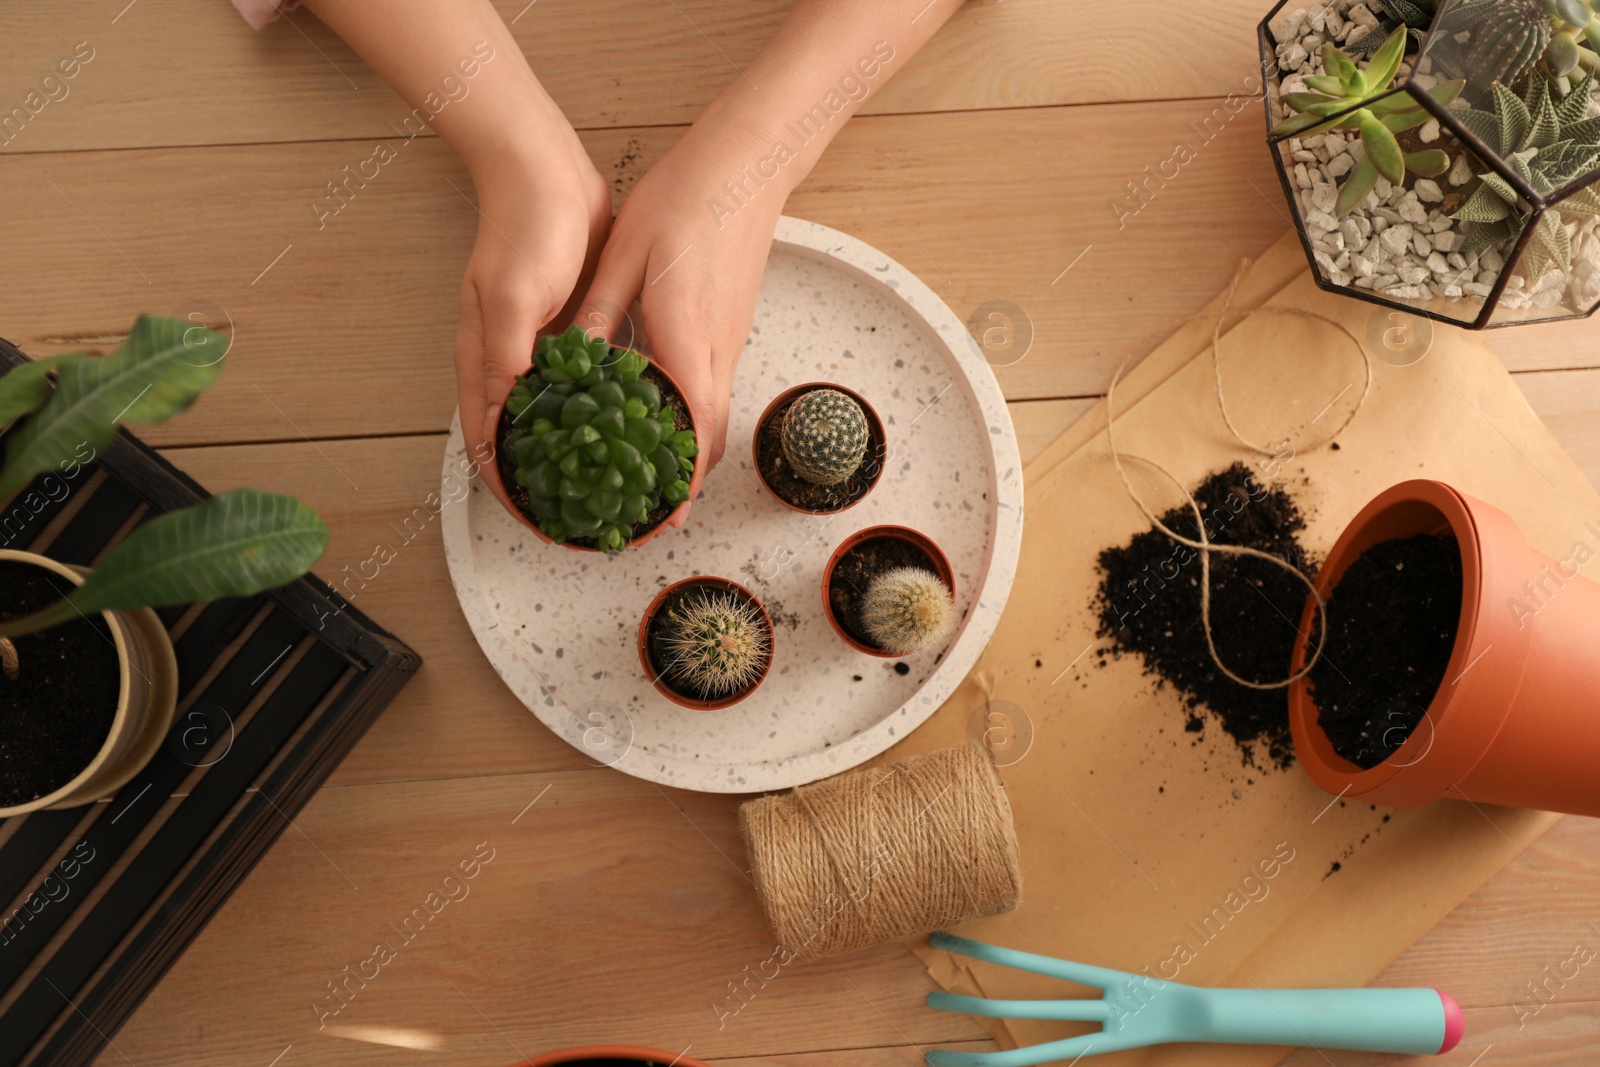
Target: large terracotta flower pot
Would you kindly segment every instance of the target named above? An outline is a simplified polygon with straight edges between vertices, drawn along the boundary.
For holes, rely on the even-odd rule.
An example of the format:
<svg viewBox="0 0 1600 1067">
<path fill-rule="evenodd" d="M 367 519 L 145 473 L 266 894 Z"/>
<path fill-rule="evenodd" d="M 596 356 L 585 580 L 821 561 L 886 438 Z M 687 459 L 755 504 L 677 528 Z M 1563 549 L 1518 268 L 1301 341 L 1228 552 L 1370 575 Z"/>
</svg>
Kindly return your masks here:
<svg viewBox="0 0 1600 1067">
<path fill-rule="evenodd" d="M 156 754 L 173 721 L 179 675 L 172 646 L 159 618 L 150 609 L 102 612 L 116 648 L 120 673 L 119 698 L 110 732 L 93 759 L 76 776 L 52 792 L 23 804 L 0 808 L 0 819 L 48 808 L 67 808 L 85 805 L 112 794 L 133 779 Z M 82 585 L 86 571 L 33 553 L 0 549 L 0 560 L 38 565 L 75 585 Z"/>
<path fill-rule="evenodd" d="M 1500 510 L 1438 481 L 1418 480 L 1398 484 L 1378 496 L 1355 517 L 1333 547 L 1314 585 L 1326 598 L 1353 560 L 1377 542 L 1429 533 L 1453 535 L 1460 546 L 1464 585 L 1461 619 L 1444 681 L 1412 734 L 1383 762 L 1367 770 L 1338 756 L 1317 723 L 1317 710 L 1307 680 L 1296 681 L 1289 691 L 1291 724 L 1298 759 L 1315 782 L 1329 793 L 1397 807 L 1416 806 L 1440 797 L 1590 815 L 1600 814 L 1600 585 L 1531 548 L 1514 521 Z M 1293 659 L 1295 672 L 1303 666 L 1316 616 L 1315 603 L 1308 598 Z"/>
<path fill-rule="evenodd" d="M 520 509 L 512 500 L 505 484 L 507 472 L 502 470 L 500 439 L 506 435 L 502 430 L 497 430 L 493 457 L 480 467 L 489 489 L 509 513 L 546 544 L 554 544 L 553 539 L 542 531 L 535 520 Z M 669 526 L 673 519 L 688 508 L 691 501 L 687 500 L 674 508 L 654 525 L 628 540 L 623 550 L 643 545 Z M 692 411 L 688 407 L 687 394 L 660 364 L 650 358 L 649 367 L 662 376 L 682 398 L 691 429 L 699 430 L 694 424 Z M 595 552 L 601 551 L 593 546 L 575 544 L 567 540 L 561 546 L 574 551 Z M 496 419 L 496 426 L 501 427 L 504 420 L 504 403 Z M 698 458 L 695 473 L 699 472 Z"/>
<path fill-rule="evenodd" d="M 685 1056 L 636 1046 L 605 1045 L 576 1048 L 551 1052 L 521 1061 L 512 1067 L 554 1067 L 567 1064 L 579 1064 L 592 1061 L 597 1064 L 637 1064 L 658 1067 L 707 1067 L 703 1062 Z"/>
</svg>

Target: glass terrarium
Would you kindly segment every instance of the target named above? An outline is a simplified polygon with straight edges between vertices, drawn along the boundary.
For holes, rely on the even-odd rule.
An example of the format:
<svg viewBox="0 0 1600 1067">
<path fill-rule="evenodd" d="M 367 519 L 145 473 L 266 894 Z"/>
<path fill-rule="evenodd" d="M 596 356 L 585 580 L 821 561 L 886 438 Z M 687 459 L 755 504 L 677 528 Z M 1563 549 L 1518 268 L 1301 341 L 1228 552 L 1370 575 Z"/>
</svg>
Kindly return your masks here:
<svg viewBox="0 0 1600 1067">
<path fill-rule="evenodd" d="M 1600 307 L 1600 185 L 1600 39 L 1599 0 L 1282 0 L 1259 25 L 1270 146 L 1301 239 L 1321 287 L 1473 328 L 1586 316 Z"/>
</svg>

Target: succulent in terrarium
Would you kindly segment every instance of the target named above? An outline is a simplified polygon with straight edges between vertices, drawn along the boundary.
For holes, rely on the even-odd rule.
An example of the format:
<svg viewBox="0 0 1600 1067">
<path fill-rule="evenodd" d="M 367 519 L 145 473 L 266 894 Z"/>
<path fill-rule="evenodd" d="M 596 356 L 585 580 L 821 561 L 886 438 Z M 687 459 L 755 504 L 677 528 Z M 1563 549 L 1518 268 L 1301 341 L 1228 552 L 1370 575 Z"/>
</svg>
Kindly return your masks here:
<svg viewBox="0 0 1600 1067">
<path fill-rule="evenodd" d="M 1420 44 L 1437 11 L 1438 0 L 1373 0 L 1367 6 L 1377 21 L 1371 28 L 1346 42 L 1346 48 L 1353 54 L 1366 55 L 1380 47 L 1397 28 L 1406 28 L 1409 36 Z"/>
<path fill-rule="evenodd" d="M 1600 165 L 1600 117 L 1587 117 L 1593 76 L 1586 71 L 1578 85 L 1559 101 L 1553 98 L 1550 81 L 1542 76 L 1532 77 L 1522 98 L 1498 82 L 1494 87 L 1495 111 L 1462 110 L 1455 113 L 1466 128 L 1486 144 L 1534 191 L 1544 196 Z M 1528 206 L 1512 184 L 1492 169 L 1478 175 L 1479 185 L 1452 217 L 1472 223 L 1460 251 L 1465 255 L 1515 237 L 1520 232 Z M 1522 254 L 1521 274 L 1536 281 L 1552 266 L 1571 271 L 1570 239 L 1564 224 L 1563 213 L 1600 216 L 1600 192 L 1590 185 L 1542 212 Z"/>
<path fill-rule="evenodd" d="M 1557 81 L 1558 96 L 1567 88 L 1559 80 L 1579 69 L 1593 70 L 1600 61 L 1593 47 L 1600 47 L 1600 25 L 1595 22 L 1592 0 L 1468 0 L 1448 6 L 1429 49 L 1437 70 L 1465 75 L 1478 90 L 1478 97 L 1497 82 L 1515 90 L 1537 68 Z M 1463 48 L 1458 39 L 1464 32 L 1467 42 Z M 1592 47 L 1583 47 L 1581 37 Z"/>
<path fill-rule="evenodd" d="M 950 590 L 934 573 L 924 568 L 906 566 L 888 570 L 873 578 L 862 601 L 860 614 L 862 625 L 876 642 L 887 651 L 902 654 L 909 654 L 946 636 L 954 624 L 954 606 Z"/>
<path fill-rule="evenodd" d="M 1390 87 L 1399 68 L 1406 42 L 1406 28 L 1403 24 L 1393 30 L 1365 68 L 1358 68 L 1352 57 L 1332 44 L 1324 44 L 1321 54 L 1325 74 L 1303 79 L 1310 92 L 1285 93 L 1283 101 L 1295 113 L 1273 128 L 1270 135 L 1307 137 L 1337 128 L 1358 130 L 1364 151 L 1362 160 L 1352 169 L 1341 188 L 1334 212 L 1344 216 L 1365 198 L 1380 176 L 1395 184 L 1401 184 L 1407 172 L 1430 178 L 1444 173 L 1450 166 L 1449 156 L 1439 148 L 1405 152 L 1395 134 L 1421 126 L 1431 116 L 1414 97 L 1401 91 L 1359 106 Z M 1441 105 L 1449 105 L 1461 91 L 1464 82 L 1452 79 L 1427 90 Z"/>
<path fill-rule="evenodd" d="M 527 489 L 529 506 L 544 534 L 560 544 L 570 538 L 588 538 L 602 551 L 619 551 L 628 543 L 630 531 L 665 503 L 676 504 L 686 500 L 698 449 L 693 428 L 677 428 L 678 411 L 664 403 L 659 387 L 642 376 L 649 362 L 632 349 L 613 349 L 604 338 L 591 338 L 576 324 L 560 335 L 541 337 L 534 354 L 534 369 L 516 380 L 505 406 L 513 425 L 503 444 L 515 462 L 517 483 Z"/>
<path fill-rule="evenodd" d="M 781 442 L 785 457 L 796 474 L 814 484 L 827 486 L 844 482 L 861 466 L 869 441 L 868 420 L 860 404 L 847 394 L 833 389 L 814 389 L 796 398 L 785 413 L 781 429 Z"/>
<path fill-rule="evenodd" d="M 764 615 L 756 604 L 729 590 L 700 589 L 668 608 L 660 622 L 663 648 L 669 657 L 663 671 L 669 683 L 705 698 L 725 696 L 749 687 L 760 679 L 772 644 Z"/>
</svg>

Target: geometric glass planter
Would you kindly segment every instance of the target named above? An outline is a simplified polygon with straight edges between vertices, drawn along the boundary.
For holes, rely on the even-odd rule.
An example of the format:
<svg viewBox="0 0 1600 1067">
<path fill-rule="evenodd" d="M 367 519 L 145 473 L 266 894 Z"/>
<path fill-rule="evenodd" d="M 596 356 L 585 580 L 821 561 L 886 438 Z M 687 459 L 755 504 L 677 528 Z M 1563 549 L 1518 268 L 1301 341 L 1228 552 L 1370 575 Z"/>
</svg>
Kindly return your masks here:
<svg viewBox="0 0 1600 1067">
<path fill-rule="evenodd" d="M 1269 149 L 1319 287 L 1473 329 L 1587 316 L 1600 307 L 1600 155 L 1600 22 L 1586 0 L 1332 0 L 1307 8 L 1304 0 L 1282 0 L 1259 25 Z"/>
</svg>

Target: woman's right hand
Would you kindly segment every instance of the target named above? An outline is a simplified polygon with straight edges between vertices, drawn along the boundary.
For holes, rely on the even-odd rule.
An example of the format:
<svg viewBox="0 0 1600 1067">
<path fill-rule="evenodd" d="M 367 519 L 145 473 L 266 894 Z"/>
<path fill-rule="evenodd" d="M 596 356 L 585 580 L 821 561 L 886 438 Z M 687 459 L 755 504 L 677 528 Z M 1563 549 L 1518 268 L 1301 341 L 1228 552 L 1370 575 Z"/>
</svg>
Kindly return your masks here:
<svg viewBox="0 0 1600 1067">
<path fill-rule="evenodd" d="M 516 375 L 528 370 L 537 333 L 548 324 L 564 325 L 574 310 L 573 297 L 584 293 L 610 229 L 612 215 L 609 189 L 565 119 L 555 113 L 560 128 L 547 128 L 525 145 L 513 145 L 472 167 L 479 218 L 476 240 L 462 281 L 459 324 L 454 353 L 462 430 L 470 459 L 491 463 L 497 437 L 496 418 Z"/>
</svg>

